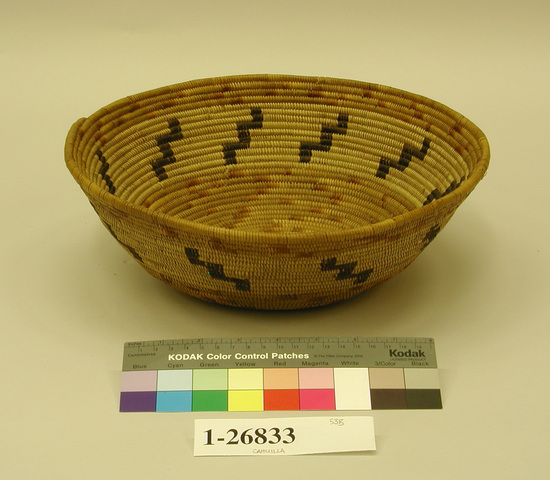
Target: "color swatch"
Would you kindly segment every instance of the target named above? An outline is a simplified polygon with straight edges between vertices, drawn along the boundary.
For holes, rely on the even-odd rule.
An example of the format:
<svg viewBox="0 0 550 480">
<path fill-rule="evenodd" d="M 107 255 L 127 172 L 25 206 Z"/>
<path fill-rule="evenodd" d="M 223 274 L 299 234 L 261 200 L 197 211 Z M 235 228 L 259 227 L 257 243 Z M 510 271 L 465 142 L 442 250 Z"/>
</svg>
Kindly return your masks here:
<svg viewBox="0 0 550 480">
<path fill-rule="evenodd" d="M 327 411 L 397 409 L 438 409 L 442 407 L 437 368 L 403 368 L 313 367 L 309 368 L 227 368 L 123 371 L 121 383 L 120 412 L 177 412 L 220 411 L 248 412 L 255 411 Z"/>
</svg>

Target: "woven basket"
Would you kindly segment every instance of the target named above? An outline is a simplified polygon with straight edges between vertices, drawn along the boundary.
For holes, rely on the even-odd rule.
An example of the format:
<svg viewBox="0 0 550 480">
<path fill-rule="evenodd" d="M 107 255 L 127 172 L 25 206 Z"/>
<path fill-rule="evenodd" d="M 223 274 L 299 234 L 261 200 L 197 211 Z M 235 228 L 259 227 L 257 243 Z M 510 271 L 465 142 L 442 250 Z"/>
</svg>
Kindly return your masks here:
<svg viewBox="0 0 550 480">
<path fill-rule="evenodd" d="M 148 272 L 177 289 L 203 299 L 229 305 L 262 309 L 288 309 L 314 307 L 351 297 L 403 270 L 438 234 L 485 173 L 489 162 L 489 146 L 483 133 L 467 119 L 443 105 L 426 98 L 389 87 L 347 80 L 276 75 L 249 75 L 198 80 L 154 90 L 117 101 L 85 119 L 79 120 L 69 132 L 65 149 L 66 164 L 110 233 Z"/>
</svg>

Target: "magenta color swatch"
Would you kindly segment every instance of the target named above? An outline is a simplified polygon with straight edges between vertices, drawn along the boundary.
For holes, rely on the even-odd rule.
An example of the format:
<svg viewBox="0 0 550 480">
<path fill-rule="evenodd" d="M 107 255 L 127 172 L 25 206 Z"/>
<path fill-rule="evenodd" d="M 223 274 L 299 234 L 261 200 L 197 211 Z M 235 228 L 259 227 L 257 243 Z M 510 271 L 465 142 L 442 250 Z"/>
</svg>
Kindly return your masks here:
<svg viewBox="0 0 550 480">
<path fill-rule="evenodd" d="M 334 389 L 311 389 L 307 390 L 300 390 L 300 410 L 335 410 L 335 398 Z"/>
<path fill-rule="evenodd" d="M 334 389 L 334 379 L 333 368 L 299 368 L 299 389 Z"/>
</svg>

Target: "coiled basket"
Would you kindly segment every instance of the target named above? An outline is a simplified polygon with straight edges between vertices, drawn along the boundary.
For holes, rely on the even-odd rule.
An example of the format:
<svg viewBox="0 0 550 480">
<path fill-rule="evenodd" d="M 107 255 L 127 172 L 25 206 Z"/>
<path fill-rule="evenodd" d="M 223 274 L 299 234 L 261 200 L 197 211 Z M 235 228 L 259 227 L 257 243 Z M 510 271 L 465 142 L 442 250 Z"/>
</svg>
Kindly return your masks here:
<svg viewBox="0 0 550 480">
<path fill-rule="evenodd" d="M 462 115 L 433 100 L 389 87 L 349 80 L 278 75 L 249 75 L 196 80 L 126 97 L 77 122 L 68 133 L 65 150 L 66 164 L 109 232 L 148 272 L 177 289 L 197 297 L 227 305 L 263 309 L 290 309 L 320 306 L 356 295 L 402 271 L 438 234 L 485 173 L 489 162 L 489 146 L 483 133 Z"/>
</svg>

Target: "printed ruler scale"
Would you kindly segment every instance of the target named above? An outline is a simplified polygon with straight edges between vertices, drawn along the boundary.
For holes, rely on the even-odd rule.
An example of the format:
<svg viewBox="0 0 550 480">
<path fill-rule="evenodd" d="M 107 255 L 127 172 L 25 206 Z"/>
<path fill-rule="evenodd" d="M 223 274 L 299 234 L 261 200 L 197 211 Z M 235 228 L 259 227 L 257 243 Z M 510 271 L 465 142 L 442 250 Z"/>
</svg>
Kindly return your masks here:
<svg viewBox="0 0 550 480">
<path fill-rule="evenodd" d="M 125 344 L 122 373 L 120 410 L 130 412 L 241 411 L 352 410 L 442 408 L 434 341 L 430 338 L 402 337 L 279 337 L 275 338 L 211 338 L 130 342 Z"/>
</svg>

